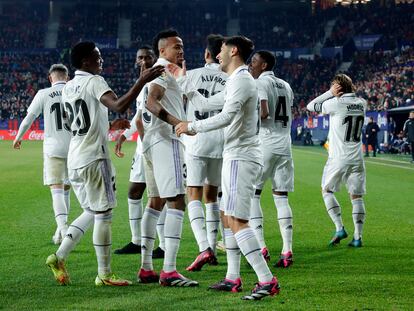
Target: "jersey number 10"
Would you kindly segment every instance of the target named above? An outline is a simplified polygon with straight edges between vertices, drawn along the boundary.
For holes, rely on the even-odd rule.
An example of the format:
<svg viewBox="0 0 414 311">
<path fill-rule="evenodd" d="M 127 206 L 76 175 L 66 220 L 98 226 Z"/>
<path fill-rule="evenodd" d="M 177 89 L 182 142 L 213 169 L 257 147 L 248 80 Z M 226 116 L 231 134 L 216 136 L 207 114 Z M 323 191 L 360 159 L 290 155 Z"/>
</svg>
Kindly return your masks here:
<svg viewBox="0 0 414 311">
<path fill-rule="evenodd" d="M 356 142 L 360 142 L 361 138 L 362 128 L 364 121 L 364 117 L 362 116 L 346 116 L 342 124 L 346 124 L 347 126 L 345 136 L 345 142 L 351 142 L 349 141 Z"/>
</svg>

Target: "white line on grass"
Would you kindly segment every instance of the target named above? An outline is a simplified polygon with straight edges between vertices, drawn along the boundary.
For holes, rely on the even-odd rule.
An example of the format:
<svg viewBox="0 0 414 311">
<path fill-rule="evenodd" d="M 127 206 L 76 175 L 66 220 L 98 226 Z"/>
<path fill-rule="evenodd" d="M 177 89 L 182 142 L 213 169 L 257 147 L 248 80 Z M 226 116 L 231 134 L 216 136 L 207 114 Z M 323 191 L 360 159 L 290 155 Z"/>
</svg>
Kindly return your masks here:
<svg viewBox="0 0 414 311">
<path fill-rule="evenodd" d="M 386 163 L 382 163 L 375 161 L 365 159 L 365 162 L 371 164 L 381 165 L 383 166 L 399 168 L 409 170 L 413 170 L 414 172 L 414 168 L 407 167 L 405 166 L 390 164 Z M 325 155 L 323 154 L 318 152 L 306 151 L 301 148 L 295 148 L 294 150 L 309 154 L 318 155 Z M 402 163 L 406 163 L 406 162 L 391 160 L 392 161 Z"/>
</svg>

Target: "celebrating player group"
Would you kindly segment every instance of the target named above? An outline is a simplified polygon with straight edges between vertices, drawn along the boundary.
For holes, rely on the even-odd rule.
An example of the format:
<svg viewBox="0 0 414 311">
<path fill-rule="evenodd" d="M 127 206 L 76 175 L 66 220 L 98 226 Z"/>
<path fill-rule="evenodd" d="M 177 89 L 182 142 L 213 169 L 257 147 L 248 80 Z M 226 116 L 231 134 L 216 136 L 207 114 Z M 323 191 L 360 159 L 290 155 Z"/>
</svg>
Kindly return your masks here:
<svg viewBox="0 0 414 311">
<path fill-rule="evenodd" d="M 257 276 L 258 282 L 249 294 L 241 297 L 246 300 L 257 300 L 280 293 L 279 281 L 269 268 L 270 256 L 263 234 L 263 216 L 260 199 L 265 182 L 270 179 L 282 242 L 280 255 L 273 265 L 280 268 L 289 268 L 293 263 L 292 237 L 293 233 L 293 214 L 287 196 L 294 191 L 294 169 L 290 138 L 294 93 L 289 84 L 274 75 L 275 57 L 270 51 L 254 51 L 254 42 L 243 36 L 224 37 L 220 35 L 209 35 L 206 40 L 204 67 L 186 71 L 183 41 L 174 29 L 160 31 L 154 38 L 152 46 L 138 48 L 136 63 L 140 69 L 139 77 L 126 94 L 118 97 L 101 76 L 103 60 L 99 50 L 93 42 L 80 42 L 71 48 L 71 65 L 76 69 L 74 78 L 68 82 L 68 69 L 62 64 L 53 64 L 48 72 L 52 87 L 37 92 L 12 146 L 20 149 L 22 137 L 42 112 L 45 120 L 44 161 L 44 184 L 50 186 L 57 229 L 52 240 L 60 247 L 45 260 L 58 283 L 65 286 L 71 282 L 64 263 L 86 231 L 93 225 L 93 240 L 98 266 L 96 286 L 127 286 L 133 282 L 119 277 L 111 271 L 112 214 L 116 204 L 115 169 L 111 162 L 107 141 L 108 130 L 125 130 L 118 139 L 115 149 L 117 157 L 124 157 L 121 144 L 137 130 L 139 134 L 129 181 L 128 202 L 131 239 L 124 247 L 115 250 L 115 254 L 141 254 L 141 265 L 137 269 L 137 280 L 141 283 L 158 283 L 162 286 L 177 287 L 199 286 L 198 282 L 188 277 L 206 265 L 218 265 L 216 254 L 218 246 L 226 248 L 227 274 L 208 289 L 233 293 L 242 291 L 240 268 L 241 254 L 245 257 Z M 367 103 L 355 95 L 352 80 L 343 73 L 333 77 L 330 90 L 308 103 L 307 110 L 330 115 L 329 155 L 322 177 L 322 195 L 327 211 L 335 226 L 335 232 L 328 245 L 333 246 L 349 236 L 342 223 L 341 209 L 334 193 L 339 191 L 341 183 L 346 184 L 352 203 L 352 213 L 355 229 L 350 247 L 361 247 L 365 210 L 363 198 L 365 191 L 365 170 L 361 146 L 361 133 Z M 185 276 L 177 271 L 176 262 L 179 250 L 186 205 L 191 226 L 198 248 L 194 261 L 187 266 Z M 83 211 L 72 223 L 68 224 L 70 186 L 75 193 Z M 136 102 L 136 113 L 132 121 L 121 119 L 108 122 L 108 109 L 123 113 Z M 154 271 L 154 258 L 164 259 L 161 272 Z M 142 200 L 145 189 L 149 199 L 144 209 Z M 158 235 L 159 247 L 154 247 Z M 220 230 L 222 241 L 217 241 Z"/>
</svg>

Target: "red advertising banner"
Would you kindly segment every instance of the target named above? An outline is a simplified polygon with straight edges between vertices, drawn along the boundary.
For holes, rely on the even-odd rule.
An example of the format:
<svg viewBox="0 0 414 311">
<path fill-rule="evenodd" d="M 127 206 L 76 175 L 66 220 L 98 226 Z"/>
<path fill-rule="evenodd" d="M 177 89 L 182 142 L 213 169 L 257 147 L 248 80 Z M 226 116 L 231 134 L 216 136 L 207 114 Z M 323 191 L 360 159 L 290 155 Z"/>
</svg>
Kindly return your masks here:
<svg viewBox="0 0 414 311">
<path fill-rule="evenodd" d="M 44 131 L 42 130 L 30 130 L 26 132 L 27 133 L 23 136 L 23 140 L 43 140 L 44 136 Z M 14 140 L 16 136 L 18 131 L 16 130 L 0 130 L 0 140 Z M 108 134 L 108 141 L 116 141 L 121 133 L 123 132 L 121 131 L 109 131 Z M 131 137 L 126 140 L 131 141 L 136 141 L 137 137 L 138 137 L 138 133 L 134 133 Z"/>
</svg>

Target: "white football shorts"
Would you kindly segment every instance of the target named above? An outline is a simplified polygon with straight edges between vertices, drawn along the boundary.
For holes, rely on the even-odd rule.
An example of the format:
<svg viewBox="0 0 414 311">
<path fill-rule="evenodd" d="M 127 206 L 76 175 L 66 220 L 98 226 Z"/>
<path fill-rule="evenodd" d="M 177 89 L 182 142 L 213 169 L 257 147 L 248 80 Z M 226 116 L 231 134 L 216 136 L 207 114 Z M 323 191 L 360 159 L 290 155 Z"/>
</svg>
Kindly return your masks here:
<svg viewBox="0 0 414 311">
<path fill-rule="evenodd" d="M 262 166 L 257 163 L 249 161 L 233 160 L 228 160 L 224 159 L 223 162 L 222 177 L 222 181 L 221 185 L 223 193 L 222 201 L 225 215 L 229 216 L 233 216 L 240 219 L 249 220 L 250 218 L 251 200 L 253 197 L 255 192 L 255 188 L 259 177 L 262 171 Z"/>
<path fill-rule="evenodd" d="M 69 175 L 74 191 L 80 203 L 82 208 L 91 210 L 97 212 L 104 212 L 115 207 L 117 203 L 116 199 L 115 176 L 115 169 L 109 159 L 101 159 L 95 161 L 84 167 L 78 169 L 70 170 Z"/>
<path fill-rule="evenodd" d="M 133 183 L 144 183 L 146 182 L 145 177 L 144 160 L 144 156 L 140 153 L 136 152 L 132 161 L 132 163 L 129 181 Z"/>
<path fill-rule="evenodd" d="M 345 183 L 348 191 L 351 195 L 364 195 L 366 192 L 366 181 L 365 166 L 363 161 L 357 162 L 351 164 L 338 161 L 334 161 L 329 158 L 325 165 L 323 173 L 321 186 L 323 190 L 327 191 L 336 192 L 340 191 L 341 183 Z"/>
<path fill-rule="evenodd" d="M 69 185 L 68 175 L 67 160 L 66 158 L 50 157 L 44 153 L 44 158 L 43 177 L 44 185 L 51 186 L 49 185 L 64 184 Z"/>
<path fill-rule="evenodd" d="M 293 160 L 290 156 L 282 155 L 277 155 L 270 152 L 263 152 L 264 159 L 264 163 L 263 174 L 259 178 L 259 182 L 256 189 L 263 189 L 265 182 L 270 178 L 272 182 L 272 190 L 282 192 L 294 192 L 294 167 Z"/>
<path fill-rule="evenodd" d="M 186 154 L 187 178 L 187 186 L 201 187 L 205 184 L 218 187 L 220 184 L 221 178 L 222 162 L 222 158 L 212 158 L 195 156 L 195 155 Z"/>
<path fill-rule="evenodd" d="M 172 198 L 180 194 L 185 194 L 185 179 L 186 175 L 185 168 L 183 146 L 178 140 L 173 139 L 171 140 L 163 140 L 153 145 L 144 152 L 144 164 L 147 189 L 147 193 L 148 197 Z"/>
</svg>

